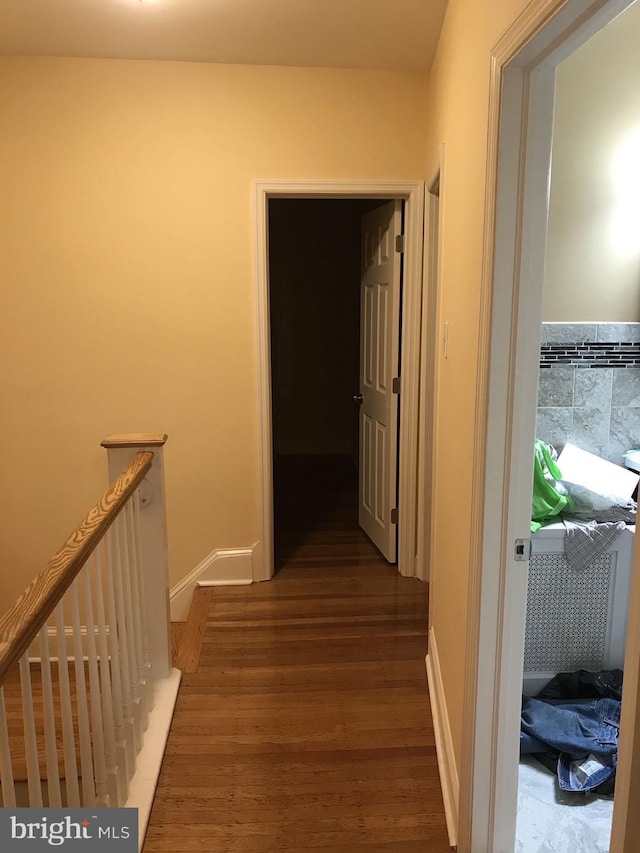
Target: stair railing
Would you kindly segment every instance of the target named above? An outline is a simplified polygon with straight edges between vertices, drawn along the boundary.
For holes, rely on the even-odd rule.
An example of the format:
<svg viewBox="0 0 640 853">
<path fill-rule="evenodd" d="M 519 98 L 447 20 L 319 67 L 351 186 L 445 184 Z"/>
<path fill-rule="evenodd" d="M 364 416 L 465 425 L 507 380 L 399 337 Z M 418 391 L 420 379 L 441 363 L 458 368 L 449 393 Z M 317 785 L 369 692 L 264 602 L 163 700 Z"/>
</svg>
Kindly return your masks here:
<svg viewBox="0 0 640 853">
<path fill-rule="evenodd" d="M 166 435 L 111 436 L 102 443 L 108 449 L 111 485 L 41 572 L 0 620 L 0 782 L 3 806 L 61 806 L 104 807 L 129 805 L 130 787 L 154 705 L 155 686 L 171 674 L 162 450 Z M 20 762 L 26 767 L 23 779 L 15 779 L 14 766 Z M 7 710 L 5 690 L 11 682 L 16 688 Z"/>
</svg>

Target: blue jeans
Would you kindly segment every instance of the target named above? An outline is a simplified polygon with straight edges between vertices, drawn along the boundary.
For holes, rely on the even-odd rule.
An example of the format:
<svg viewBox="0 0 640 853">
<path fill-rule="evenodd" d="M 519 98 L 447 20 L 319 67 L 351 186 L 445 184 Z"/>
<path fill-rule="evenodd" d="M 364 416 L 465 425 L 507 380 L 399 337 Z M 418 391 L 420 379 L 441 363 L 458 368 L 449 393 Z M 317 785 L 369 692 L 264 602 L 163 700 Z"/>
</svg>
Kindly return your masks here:
<svg viewBox="0 0 640 853">
<path fill-rule="evenodd" d="M 529 753 L 557 751 L 559 755 L 558 762 L 558 777 L 561 789 L 571 791 L 589 791 L 612 778 L 616 770 L 620 716 L 620 702 L 614 699 L 539 700 L 534 698 L 523 698 L 520 741 L 522 754 Z"/>
</svg>

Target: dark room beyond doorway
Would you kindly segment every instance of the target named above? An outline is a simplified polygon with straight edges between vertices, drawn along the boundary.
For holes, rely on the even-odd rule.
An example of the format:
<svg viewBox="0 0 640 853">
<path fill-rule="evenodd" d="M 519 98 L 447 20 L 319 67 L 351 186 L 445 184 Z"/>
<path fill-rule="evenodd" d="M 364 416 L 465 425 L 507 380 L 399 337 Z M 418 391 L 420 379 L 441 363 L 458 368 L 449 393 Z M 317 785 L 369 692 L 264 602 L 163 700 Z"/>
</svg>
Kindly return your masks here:
<svg viewBox="0 0 640 853">
<path fill-rule="evenodd" d="M 384 202 L 370 199 L 271 199 L 269 203 L 269 265 L 274 481 L 275 571 L 287 564 L 310 568 L 333 559 L 343 566 L 345 561 L 371 552 L 377 559 L 380 555 L 358 526 L 359 407 L 354 397 L 359 393 L 360 341 L 361 217 Z"/>
</svg>

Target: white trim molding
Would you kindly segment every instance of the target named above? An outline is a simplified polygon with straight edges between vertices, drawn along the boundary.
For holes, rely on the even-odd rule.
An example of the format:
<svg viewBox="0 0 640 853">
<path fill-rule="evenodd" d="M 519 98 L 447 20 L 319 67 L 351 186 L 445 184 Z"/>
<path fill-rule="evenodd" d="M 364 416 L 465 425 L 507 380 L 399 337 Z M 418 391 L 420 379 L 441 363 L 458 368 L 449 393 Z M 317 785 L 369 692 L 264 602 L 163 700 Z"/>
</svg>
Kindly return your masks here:
<svg viewBox="0 0 640 853">
<path fill-rule="evenodd" d="M 414 576 L 416 559 L 416 525 L 418 425 L 423 252 L 424 184 L 423 180 L 405 181 L 356 181 L 256 180 L 253 184 L 253 212 L 255 307 L 256 311 L 260 473 L 258 500 L 260 511 L 260 540 L 254 554 L 254 581 L 271 580 L 274 572 L 273 529 L 272 412 L 268 258 L 268 203 L 270 198 L 346 198 L 400 199 L 404 201 L 404 222 L 405 244 L 403 279 L 401 341 L 402 355 L 402 392 L 400 396 L 400 418 L 398 488 L 399 523 L 398 528 L 398 570 L 403 575 Z"/>
<path fill-rule="evenodd" d="M 416 576 L 431 584 L 430 602 L 433 601 L 433 577 L 431 571 L 435 552 L 435 510 L 433 498 L 437 473 L 436 436 L 438 389 L 437 385 L 439 350 L 438 342 L 441 325 L 440 292 L 442 245 L 442 223 L 444 214 L 445 146 L 441 144 L 427 174 L 425 198 L 424 226 L 425 240 L 424 246 L 420 359 L 420 374 L 417 503 L 416 546 Z"/>
<path fill-rule="evenodd" d="M 431 627 L 429 633 L 428 653 L 425 660 L 430 702 L 432 714 L 439 773 L 443 797 L 449 842 L 451 847 L 456 847 L 457 843 L 459 803 L 459 780 L 447 707 L 435 635 Z"/>
<path fill-rule="evenodd" d="M 194 591 L 197 586 L 221 586 L 244 585 L 252 583 L 253 579 L 253 548 L 243 548 L 239 549 L 224 549 L 216 550 L 211 553 L 170 591 L 170 603 L 171 621 L 186 621 Z"/>
</svg>

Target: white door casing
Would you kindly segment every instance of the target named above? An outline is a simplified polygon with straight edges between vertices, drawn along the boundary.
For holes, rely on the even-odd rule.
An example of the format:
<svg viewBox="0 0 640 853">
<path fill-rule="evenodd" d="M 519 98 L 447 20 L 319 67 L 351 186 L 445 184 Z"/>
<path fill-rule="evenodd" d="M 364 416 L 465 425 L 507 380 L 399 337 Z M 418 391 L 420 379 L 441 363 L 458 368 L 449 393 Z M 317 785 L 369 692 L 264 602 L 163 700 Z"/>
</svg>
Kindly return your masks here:
<svg viewBox="0 0 640 853">
<path fill-rule="evenodd" d="M 360 357 L 360 393 L 362 397 L 359 421 L 360 446 L 359 451 L 359 524 L 389 562 L 394 563 L 396 559 L 396 523 L 390 516 L 397 505 L 398 394 L 394 393 L 393 381 L 399 374 L 399 332 L 401 273 L 401 255 L 396 246 L 396 238 L 401 235 L 402 221 L 401 201 L 395 200 L 381 206 L 362 217 L 362 245 Z"/>
<path fill-rule="evenodd" d="M 253 184 L 253 228 L 255 307 L 257 342 L 257 387 L 259 474 L 256 498 L 259 511 L 259 538 L 253 549 L 253 580 L 260 581 L 272 579 L 274 571 L 273 546 L 273 497 L 270 340 L 268 254 L 268 204 L 270 198 L 330 198 L 401 199 L 404 204 L 404 224 L 403 283 L 401 321 L 403 387 L 399 402 L 400 412 L 398 499 L 403 508 L 398 524 L 397 566 L 400 573 L 406 576 L 415 576 L 416 530 L 421 521 L 417 514 L 416 500 L 417 490 L 418 416 L 423 250 L 424 198 L 424 182 L 420 180 L 385 181 L 381 180 L 255 180 Z"/>
<path fill-rule="evenodd" d="M 434 528 L 435 510 L 433 499 L 434 484 L 437 476 L 436 403 L 438 396 L 437 382 L 438 336 L 440 308 L 440 243 L 442 231 L 441 220 L 443 207 L 441 195 L 444 183 L 444 146 L 442 143 L 427 175 L 425 202 L 425 235 L 420 357 L 419 421 L 417 507 L 420 522 L 417 526 L 416 551 L 416 576 L 430 584 L 430 607 L 433 603 L 434 573 L 430 570 L 434 563 L 435 543 Z"/>
</svg>

